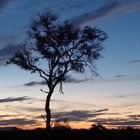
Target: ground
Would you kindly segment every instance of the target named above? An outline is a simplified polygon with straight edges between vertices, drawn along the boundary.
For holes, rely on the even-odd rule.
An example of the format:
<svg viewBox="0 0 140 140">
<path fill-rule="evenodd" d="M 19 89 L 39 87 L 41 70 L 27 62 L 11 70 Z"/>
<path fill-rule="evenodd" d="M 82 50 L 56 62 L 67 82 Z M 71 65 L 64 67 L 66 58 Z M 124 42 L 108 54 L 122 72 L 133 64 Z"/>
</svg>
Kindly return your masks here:
<svg viewBox="0 0 140 140">
<path fill-rule="evenodd" d="M 45 129 L 27 130 L 21 130 L 5 131 L 1 131 L 0 134 L 0 139 L 9 140 L 140 140 L 140 129 L 134 129 L 130 128 L 124 129 L 118 130 L 120 129 L 114 129 L 110 130 L 104 129 L 97 129 L 99 128 L 93 129 L 88 129 L 90 130 L 84 129 L 78 129 L 80 130 L 74 129 L 68 129 L 64 128 L 62 129 L 54 129 L 50 132 L 48 133 L 47 134 Z"/>
</svg>

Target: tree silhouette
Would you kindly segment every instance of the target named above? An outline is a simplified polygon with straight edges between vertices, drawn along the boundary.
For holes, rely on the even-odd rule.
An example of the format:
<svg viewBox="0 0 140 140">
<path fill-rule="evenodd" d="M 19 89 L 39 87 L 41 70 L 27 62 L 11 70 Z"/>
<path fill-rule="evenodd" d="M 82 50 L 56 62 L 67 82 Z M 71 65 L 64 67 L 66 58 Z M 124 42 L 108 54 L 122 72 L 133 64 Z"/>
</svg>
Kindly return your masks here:
<svg viewBox="0 0 140 140">
<path fill-rule="evenodd" d="M 95 65 L 95 60 L 101 57 L 101 53 L 103 49 L 102 43 L 107 37 L 106 33 L 105 33 L 99 29 L 86 26 L 87 27 L 79 27 L 75 26 L 68 21 L 58 24 L 58 18 L 53 13 L 48 12 L 39 15 L 37 20 L 34 20 L 31 25 L 31 27 L 28 33 L 28 42 L 20 49 L 9 59 L 8 64 L 14 64 L 18 66 L 22 69 L 29 71 L 32 73 L 39 73 L 40 77 L 44 79 L 48 88 L 48 91 L 43 91 L 46 95 L 46 103 L 45 107 L 46 115 L 46 126 L 47 130 L 51 130 L 51 119 L 50 100 L 56 86 L 60 84 L 59 92 L 63 94 L 62 83 L 66 76 L 70 71 L 81 73 L 83 73 L 86 71 L 86 67 L 90 69 L 94 73 L 96 74 Z"/>
</svg>

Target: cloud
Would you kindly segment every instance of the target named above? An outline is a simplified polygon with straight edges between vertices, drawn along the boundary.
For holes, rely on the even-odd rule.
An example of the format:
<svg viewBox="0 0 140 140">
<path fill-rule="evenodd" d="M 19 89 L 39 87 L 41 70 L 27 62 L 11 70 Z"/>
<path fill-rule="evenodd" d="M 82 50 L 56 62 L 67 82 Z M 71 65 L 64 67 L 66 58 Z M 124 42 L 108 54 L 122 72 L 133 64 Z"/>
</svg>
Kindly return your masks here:
<svg viewBox="0 0 140 140">
<path fill-rule="evenodd" d="M 7 115 L 0 115 L 0 118 L 6 118 L 9 117 L 7 118 L 12 117 L 17 117 L 17 115 L 11 115 L 5 114 Z"/>
<path fill-rule="evenodd" d="M 104 109 L 97 110 L 94 112 L 104 112 L 110 110 L 106 108 Z"/>
<path fill-rule="evenodd" d="M 127 118 L 121 119 L 123 118 L 113 118 L 115 119 L 109 118 L 97 118 L 99 119 L 95 119 L 88 121 L 91 122 L 99 124 L 108 125 L 114 126 L 112 125 L 116 126 L 118 125 L 125 126 L 135 126 L 140 125 L 140 121 L 138 120 L 134 120 Z"/>
<path fill-rule="evenodd" d="M 4 65 L 6 62 L 6 60 L 7 62 L 9 58 L 16 52 L 17 52 L 17 50 L 22 46 L 20 45 L 14 45 L 10 44 L 6 46 L 1 49 L 0 50 L 0 65 Z"/>
<path fill-rule="evenodd" d="M 63 80 L 64 83 L 79 83 L 88 81 L 88 79 L 76 79 L 69 75 L 67 75 Z M 24 86 L 29 86 L 42 85 L 46 85 L 46 81 L 44 80 L 42 81 L 32 81 L 24 84 Z"/>
<path fill-rule="evenodd" d="M 39 81 L 41 82 L 34 81 L 30 81 L 32 82 L 25 83 L 24 86 L 29 86 L 42 85 L 46 85 L 46 81 Z"/>
<path fill-rule="evenodd" d="M 14 119 L 2 120 L 0 120 L 0 122 L 1 125 L 7 125 L 9 126 L 12 125 L 10 126 L 15 125 L 28 125 L 37 124 L 39 123 L 35 120 L 28 120 L 24 118 L 18 118 Z"/>
<path fill-rule="evenodd" d="M 23 111 L 24 111 L 28 112 L 26 111 L 31 112 L 42 112 L 43 111 L 44 113 L 45 109 L 44 108 L 34 107 L 17 107 L 15 108 Z"/>
<path fill-rule="evenodd" d="M 73 104 L 81 105 L 80 106 L 82 105 L 83 106 L 96 106 L 94 104 L 82 102 L 74 101 L 66 100 L 52 99 L 51 102 L 62 103 L 66 104 L 66 103 L 74 105 Z M 44 101 L 46 100 L 41 100 Z"/>
<path fill-rule="evenodd" d="M 140 62 L 140 60 L 136 59 L 134 59 L 127 62 L 130 64 L 132 64 Z"/>
<path fill-rule="evenodd" d="M 120 104 L 114 107 L 119 108 L 124 108 L 133 107 L 133 108 L 139 104 L 137 103 L 125 103 L 125 102 L 122 104 Z"/>
<path fill-rule="evenodd" d="M 125 98 L 131 97 L 132 99 L 133 95 L 135 98 L 135 96 L 138 97 L 140 96 L 140 93 L 132 93 L 128 94 L 121 94 L 114 97 L 121 98 L 127 97 Z"/>
<path fill-rule="evenodd" d="M 22 97 L 12 98 L 12 97 L 1 99 L 0 98 L 0 103 L 14 102 L 19 102 L 31 99 L 32 98 L 26 97 L 28 96 L 24 96 Z"/>
<path fill-rule="evenodd" d="M 52 114 L 52 118 L 54 119 L 63 118 L 67 118 L 69 122 L 70 121 L 86 121 L 90 119 L 98 116 L 104 115 L 107 113 L 103 112 L 109 110 L 107 109 L 101 109 L 103 110 L 98 110 L 94 112 L 95 111 L 81 110 L 76 110 L 64 112 L 57 112 Z"/>
<path fill-rule="evenodd" d="M 79 109 L 86 110 L 87 108 L 91 109 L 89 108 L 94 108 L 95 106 L 95 104 L 82 102 L 78 101 L 66 100 L 60 100 L 56 99 L 54 100 L 55 99 L 51 100 L 52 104 L 57 104 L 57 107 L 53 108 L 54 113 L 55 112 L 60 112 L 58 111 L 62 110 L 66 112 L 71 110 L 75 110 Z"/>
<path fill-rule="evenodd" d="M 112 82 L 110 83 L 115 82 L 120 82 L 135 81 L 139 81 L 140 79 L 140 75 L 127 75 L 119 74 L 121 75 L 116 75 L 112 77 L 108 78 L 97 79 L 96 81 L 93 81 L 89 79 L 78 79 L 74 78 L 69 75 L 65 78 L 63 80 L 64 83 L 80 83 L 84 82 L 97 83 L 105 83 Z M 46 85 L 46 82 L 44 81 L 30 81 L 32 82 L 24 83 L 24 86 L 31 86 L 42 85 Z"/>
<path fill-rule="evenodd" d="M 132 0 L 117 0 L 119 1 L 115 1 L 107 5 L 105 5 L 95 11 L 90 11 L 92 12 L 85 13 L 82 15 L 72 18 L 70 21 L 71 22 L 75 25 L 78 25 L 86 23 L 91 21 L 93 22 L 98 20 L 103 19 L 109 16 L 110 16 L 115 13 L 123 11 L 131 11 L 135 9 L 136 9 L 137 5 L 138 5 L 138 1 Z"/>
<path fill-rule="evenodd" d="M 53 114 L 52 113 L 52 118 L 56 119 L 61 118 L 67 118 L 69 122 L 70 121 L 82 121 L 90 117 L 92 117 L 96 116 L 89 111 L 85 110 L 73 110 L 75 111 L 63 112 L 57 112 Z"/>
<path fill-rule="evenodd" d="M 106 78 L 98 79 L 95 81 L 92 82 L 94 83 L 107 83 L 120 82 L 136 81 L 139 81 L 140 79 L 140 75 L 126 75 L 120 74 L 122 75 L 114 75 L 116 76 Z"/>
<path fill-rule="evenodd" d="M 129 76 L 127 75 L 115 75 L 114 77 L 118 78 L 123 77 Z"/>
<path fill-rule="evenodd" d="M 0 12 L 10 3 L 15 1 L 17 0 L 0 0 Z"/>
<path fill-rule="evenodd" d="M 73 77 L 70 75 L 66 75 L 63 80 L 63 82 L 68 83 L 79 83 L 88 81 L 90 79 L 77 79 Z"/>
<path fill-rule="evenodd" d="M 130 115 L 126 116 L 128 117 L 135 120 L 140 119 L 140 114 L 135 114 L 134 115 Z"/>
</svg>

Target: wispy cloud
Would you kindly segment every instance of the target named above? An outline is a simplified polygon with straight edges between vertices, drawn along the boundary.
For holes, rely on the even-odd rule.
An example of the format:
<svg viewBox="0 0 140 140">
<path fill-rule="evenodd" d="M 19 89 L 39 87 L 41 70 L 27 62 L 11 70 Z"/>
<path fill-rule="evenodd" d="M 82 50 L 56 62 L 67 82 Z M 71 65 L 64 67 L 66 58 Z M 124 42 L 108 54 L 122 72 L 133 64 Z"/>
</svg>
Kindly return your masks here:
<svg viewBox="0 0 140 140">
<path fill-rule="evenodd" d="M 127 62 L 130 64 L 132 64 L 140 62 L 140 60 L 138 59 L 134 59 Z"/>
<path fill-rule="evenodd" d="M 94 112 L 104 112 L 110 110 L 106 108 L 104 109 L 97 110 Z"/>
<path fill-rule="evenodd" d="M 114 75 L 116 76 L 106 78 L 98 79 L 95 81 L 92 82 L 97 83 L 109 83 L 112 82 L 110 83 L 115 82 L 122 82 L 135 81 L 139 81 L 140 79 L 140 75 L 128 75 L 120 74 L 118 75 Z"/>
<path fill-rule="evenodd" d="M 57 119 L 63 117 L 61 118 L 66 118 L 70 121 L 83 121 L 89 118 L 94 117 L 95 117 L 95 113 L 94 115 L 92 112 L 85 110 L 75 110 L 73 111 L 65 112 L 61 112 L 53 113 L 52 116 L 53 119 Z"/>
<path fill-rule="evenodd" d="M 28 124 L 26 125 L 38 124 L 38 122 L 37 121 L 32 119 L 33 120 L 24 119 L 26 118 L 15 118 L 17 119 L 12 119 L 8 120 L 10 119 L 6 120 L 0 120 L 0 124 L 2 125 L 6 125 L 10 126 L 11 124 L 11 126 L 16 125 L 24 125 Z"/>
<path fill-rule="evenodd" d="M 135 119 L 140 119 L 140 114 L 136 114 L 132 115 L 128 115 L 127 117 Z"/>
<path fill-rule="evenodd" d="M 120 82 L 135 81 L 139 81 L 140 79 L 140 75 L 132 75 L 118 74 L 120 75 L 115 75 L 111 77 L 105 78 L 97 79 L 94 81 L 90 79 L 77 79 L 70 76 L 68 76 L 65 78 L 63 80 L 64 83 L 79 83 L 83 82 L 96 83 L 105 83 Z M 31 86 L 42 85 L 46 85 L 46 82 L 44 81 L 30 81 L 32 82 L 25 83 L 24 86 Z"/>
<path fill-rule="evenodd" d="M 31 112 L 42 112 L 43 111 L 44 112 L 45 111 L 44 108 L 34 107 L 16 107 L 16 109 L 18 109 L 22 111 Z"/>
<path fill-rule="evenodd" d="M 114 107 L 119 108 L 128 108 L 133 107 L 133 108 L 139 104 L 137 103 L 125 103 L 125 102 L 122 104 L 120 104 Z"/>
<path fill-rule="evenodd" d="M 115 75 L 114 77 L 118 78 L 123 77 L 129 76 L 127 75 Z"/>
<path fill-rule="evenodd" d="M 25 83 L 24 86 L 30 86 L 41 85 L 45 85 L 46 83 L 46 81 L 38 81 L 40 82 L 34 81 L 30 81 L 32 82 Z"/>
<path fill-rule="evenodd" d="M 88 81 L 88 79 L 77 79 L 69 75 L 66 75 L 64 79 L 63 80 L 64 83 L 79 83 Z M 46 81 L 30 81 L 32 82 L 25 83 L 24 86 L 31 86 L 42 85 L 46 85 Z"/>
<path fill-rule="evenodd" d="M 55 119 L 62 118 L 60 117 L 65 118 L 66 118 L 70 121 L 86 121 L 92 118 L 98 117 L 99 116 L 109 114 L 107 113 L 108 109 L 101 109 L 99 110 L 94 111 L 84 110 L 75 110 L 63 112 L 56 112 L 52 114 L 52 118 Z"/>
<path fill-rule="evenodd" d="M 105 5 L 98 9 L 97 10 L 86 13 L 85 13 L 82 15 L 81 15 L 73 18 L 69 21 L 76 25 L 78 25 L 86 23 L 91 21 L 93 22 L 98 20 L 103 19 L 112 15 L 115 13 L 125 11 L 131 11 L 135 9 L 136 9 L 136 8 L 138 5 L 138 1 L 134 0 L 118 0 L 117 2 L 117 0 L 113 2 L 108 4 L 109 5 Z"/>
<path fill-rule="evenodd" d="M 6 118 L 13 117 L 17 117 L 17 115 L 11 115 L 5 114 L 7 115 L 0 115 L 0 118 Z"/>
<path fill-rule="evenodd" d="M 51 100 L 52 104 L 57 104 L 57 107 L 53 108 L 54 113 L 55 112 L 59 112 L 60 110 L 66 112 L 72 110 L 80 110 L 78 109 L 86 110 L 88 108 L 89 109 L 93 109 L 95 106 L 95 104 L 83 102 L 70 100 L 62 100 L 54 99 L 56 100 Z"/>
<path fill-rule="evenodd" d="M 109 118 L 97 118 L 99 119 L 95 119 L 88 121 L 91 122 L 99 124 L 97 123 L 105 125 L 109 125 L 113 126 L 111 125 L 118 126 L 118 125 L 125 126 L 135 126 L 140 125 L 140 121 L 138 120 L 132 120 L 132 117 L 131 119 L 127 118 L 113 118 L 115 119 Z"/>
<path fill-rule="evenodd" d="M 18 97 L 14 98 L 12 97 L 1 99 L 0 98 L 0 103 L 14 102 L 19 102 L 31 99 L 31 98 L 27 96 L 22 96 L 24 97 Z"/>
<path fill-rule="evenodd" d="M 17 0 L 0 0 L 0 12 L 10 3 L 15 1 Z"/>
<path fill-rule="evenodd" d="M 115 97 L 120 98 L 125 98 L 132 97 L 130 98 L 137 96 L 135 97 L 140 97 L 140 93 L 132 93 L 128 94 L 124 94 L 115 96 Z"/>
<path fill-rule="evenodd" d="M 1 49 L 0 50 L 0 65 L 4 65 L 6 62 L 6 60 L 7 62 L 9 58 L 22 46 L 20 45 L 14 45 L 10 44 L 6 46 Z"/>
<path fill-rule="evenodd" d="M 79 83 L 89 81 L 89 79 L 77 79 L 75 78 L 70 75 L 66 75 L 63 80 L 63 82 L 68 83 Z"/>
</svg>

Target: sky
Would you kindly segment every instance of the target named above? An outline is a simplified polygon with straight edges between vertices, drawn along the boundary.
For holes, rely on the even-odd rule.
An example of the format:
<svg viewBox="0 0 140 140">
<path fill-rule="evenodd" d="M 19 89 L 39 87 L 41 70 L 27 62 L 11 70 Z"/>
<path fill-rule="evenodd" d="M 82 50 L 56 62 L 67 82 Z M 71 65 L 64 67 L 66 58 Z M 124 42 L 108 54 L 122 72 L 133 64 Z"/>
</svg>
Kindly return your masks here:
<svg viewBox="0 0 140 140">
<path fill-rule="evenodd" d="M 85 26 L 97 27 L 99 28 L 108 34 L 108 38 L 103 44 L 105 50 L 101 59 L 96 62 L 97 67 L 97 71 L 100 77 L 91 77 L 91 75 L 88 71 L 83 75 L 81 80 L 77 80 L 77 74 L 73 73 L 72 78 L 63 85 L 64 94 L 59 94 L 57 87 L 51 99 L 52 119 L 53 123 L 57 119 L 61 118 L 69 121 L 71 126 L 77 128 L 88 128 L 91 124 L 96 123 L 102 124 L 108 127 L 133 126 L 140 127 L 140 67 L 140 12 L 140 0 L 87 0 L 62 0 L 14 0 L 0 0 L 0 127 L 12 127 L 14 126 L 24 128 L 44 127 L 45 123 L 41 115 L 45 114 L 44 110 L 45 102 L 45 95 L 39 90 L 41 89 L 46 90 L 46 87 L 39 76 L 22 70 L 13 65 L 5 66 L 5 62 L 15 53 L 17 49 L 24 40 L 26 36 L 26 33 L 29 29 L 31 21 L 36 18 L 38 13 L 41 13 L 47 10 L 52 12 L 59 16 L 59 22 L 63 22 L 64 20 L 68 20 L 74 24 L 82 27 Z"/>
</svg>

